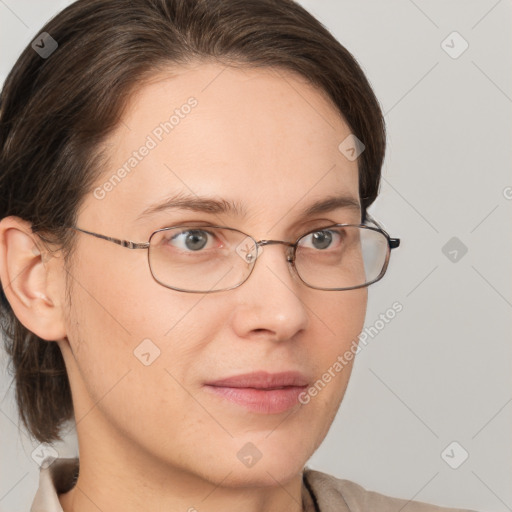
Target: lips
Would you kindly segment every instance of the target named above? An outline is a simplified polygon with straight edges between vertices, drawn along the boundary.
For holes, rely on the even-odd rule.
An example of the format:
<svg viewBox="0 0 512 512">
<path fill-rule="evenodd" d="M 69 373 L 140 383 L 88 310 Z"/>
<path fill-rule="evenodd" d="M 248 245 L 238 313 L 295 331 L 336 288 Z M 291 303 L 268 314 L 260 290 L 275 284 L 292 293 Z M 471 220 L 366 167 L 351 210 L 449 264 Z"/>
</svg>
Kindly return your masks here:
<svg viewBox="0 0 512 512">
<path fill-rule="evenodd" d="M 289 371 L 291 372 L 271 373 L 261 371 L 242 375 L 235 376 L 205 383 L 210 386 L 240 388 L 271 389 L 282 388 L 291 386 L 296 387 L 306 386 L 308 383 L 307 377 L 298 372 Z"/>
<path fill-rule="evenodd" d="M 275 414 L 283 412 L 297 405 L 300 393 L 304 391 L 308 384 L 308 379 L 299 372 L 285 372 L 272 374 L 267 372 L 254 372 L 252 373 L 230 377 L 205 383 L 204 388 L 207 392 L 212 393 L 223 400 L 235 405 L 240 406 L 253 412 L 264 414 Z"/>
</svg>

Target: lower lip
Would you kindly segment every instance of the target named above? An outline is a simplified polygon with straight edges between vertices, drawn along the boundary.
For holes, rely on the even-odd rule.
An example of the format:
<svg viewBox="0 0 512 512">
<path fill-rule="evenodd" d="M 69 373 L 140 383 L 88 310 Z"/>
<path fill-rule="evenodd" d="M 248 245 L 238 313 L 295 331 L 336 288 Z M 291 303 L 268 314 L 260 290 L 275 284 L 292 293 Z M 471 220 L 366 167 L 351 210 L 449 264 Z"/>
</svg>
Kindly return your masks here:
<svg viewBox="0 0 512 512">
<path fill-rule="evenodd" d="M 267 390 L 251 388 L 239 388 L 205 385 L 205 389 L 234 403 L 254 412 L 266 414 L 277 414 L 288 410 L 299 403 L 298 399 L 301 392 L 305 390 L 307 386 L 292 386 L 281 389 L 277 389 Z"/>
</svg>

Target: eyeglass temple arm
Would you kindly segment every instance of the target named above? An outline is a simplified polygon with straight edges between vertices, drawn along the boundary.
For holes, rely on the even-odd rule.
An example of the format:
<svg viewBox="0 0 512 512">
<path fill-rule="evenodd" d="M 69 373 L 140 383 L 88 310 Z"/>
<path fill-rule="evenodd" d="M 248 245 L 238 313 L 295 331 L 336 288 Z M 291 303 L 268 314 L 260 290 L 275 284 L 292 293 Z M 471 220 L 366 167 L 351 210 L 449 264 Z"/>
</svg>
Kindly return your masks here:
<svg viewBox="0 0 512 512">
<path fill-rule="evenodd" d="M 148 243 L 140 243 L 131 241 L 123 240 L 111 237 L 106 236 L 88 231 L 74 226 L 70 226 L 71 228 L 90 235 L 98 238 L 103 239 L 130 249 L 146 249 L 151 245 Z"/>
<path fill-rule="evenodd" d="M 387 236 L 390 249 L 394 249 L 400 246 L 400 239 L 398 238 L 391 238 L 389 235 L 379 223 L 368 213 L 366 215 L 367 219 L 373 223 Z"/>
</svg>

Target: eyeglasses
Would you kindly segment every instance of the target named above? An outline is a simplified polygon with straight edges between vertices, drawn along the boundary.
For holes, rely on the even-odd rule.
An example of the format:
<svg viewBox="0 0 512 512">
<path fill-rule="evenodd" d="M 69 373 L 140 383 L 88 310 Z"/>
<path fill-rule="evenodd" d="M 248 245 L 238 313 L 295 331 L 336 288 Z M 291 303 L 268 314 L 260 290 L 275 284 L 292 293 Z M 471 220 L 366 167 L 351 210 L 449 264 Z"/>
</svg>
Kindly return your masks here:
<svg viewBox="0 0 512 512">
<path fill-rule="evenodd" d="M 148 249 L 148 262 L 152 276 L 161 285 L 174 290 L 193 293 L 207 293 L 230 290 L 238 287 L 248 279 L 264 246 L 279 244 L 286 246 L 286 258 L 292 269 L 305 285 L 318 290 L 337 291 L 356 289 L 375 283 L 383 277 L 388 266 L 391 249 L 399 247 L 400 239 L 391 237 L 372 219 L 376 226 L 345 224 L 335 224 L 313 229 L 302 235 L 294 243 L 278 240 L 256 240 L 249 235 L 231 227 L 193 224 L 168 227 L 154 231 L 145 243 L 122 240 L 91 232 L 74 226 L 69 227 L 76 230 L 130 249 Z"/>
</svg>

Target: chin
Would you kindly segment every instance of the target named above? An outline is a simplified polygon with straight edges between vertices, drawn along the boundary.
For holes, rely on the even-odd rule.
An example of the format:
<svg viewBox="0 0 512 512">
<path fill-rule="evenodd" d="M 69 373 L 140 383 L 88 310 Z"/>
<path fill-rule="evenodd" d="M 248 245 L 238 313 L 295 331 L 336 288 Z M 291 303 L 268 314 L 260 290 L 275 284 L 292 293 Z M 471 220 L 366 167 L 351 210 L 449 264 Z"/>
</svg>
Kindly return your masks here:
<svg viewBox="0 0 512 512">
<path fill-rule="evenodd" d="M 256 465 L 250 468 L 242 467 L 238 465 L 230 469 L 231 473 L 223 481 L 222 479 L 227 473 L 219 474 L 219 480 L 222 480 L 223 487 L 233 488 L 254 487 L 273 487 L 285 485 L 302 472 L 304 464 L 290 464 L 288 460 L 276 461 L 276 460 L 265 463 L 261 459 Z"/>
<path fill-rule="evenodd" d="M 317 443 L 312 441 L 310 437 L 305 439 L 299 438 L 294 439 L 292 435 L 286 436 L 280 435 L 276 432 L 259 436 L 250 435 L 243 438 L 238 437 L 233 440 L 236 446 L 234 459 L 224 457 L 225 470 L 224 475 L 231 471 L 230 476 L 221 484 L 230 487 L 251 486 L 260 487 L 284 485 L 301 473 L 307 461 L 311 456 Z"/>
</svg>

